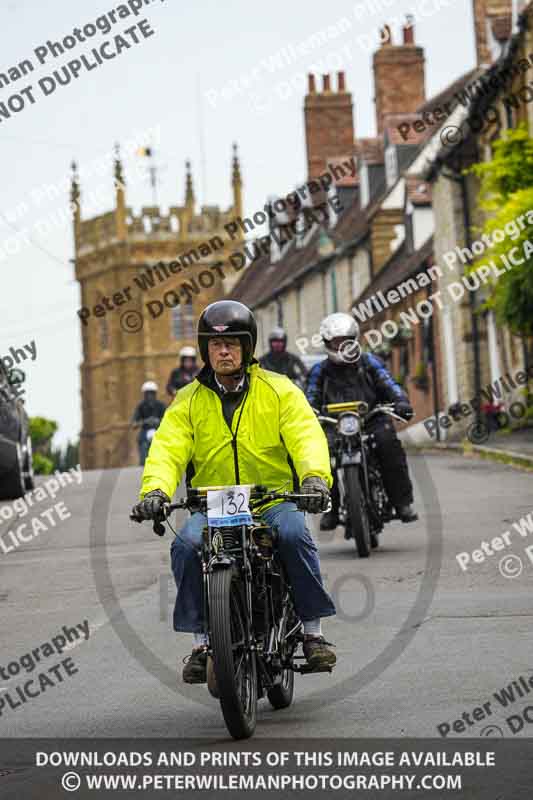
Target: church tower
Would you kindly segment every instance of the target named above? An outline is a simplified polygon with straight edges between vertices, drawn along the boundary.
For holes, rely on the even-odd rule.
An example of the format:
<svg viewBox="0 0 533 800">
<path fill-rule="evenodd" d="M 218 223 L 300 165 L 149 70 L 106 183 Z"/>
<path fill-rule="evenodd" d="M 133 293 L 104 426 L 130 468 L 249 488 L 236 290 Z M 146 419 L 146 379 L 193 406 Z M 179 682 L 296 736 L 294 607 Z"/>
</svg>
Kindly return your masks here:
<svg viewBox="0 0 533 800">
<path fill-rule="evenodd" d="M 141 399 L 141 385 L 148 380 L 155 380 L 159 388 L 158 397 L 167 404 L 172 399 L 166 395 L 166 384 L 171 371 L 177 364 L 179 351 L 183 345 L 196 346 L 196 327 L 198 316 L 207 304 L 223 297 L 237 281 L 243 259 L 234 255 L 244 239 L 234 222 L 242 213 L 242 184 L 236 146 L 233 150 L 232 177 L 233 203 L 225 212 L 217 206 L 196 207 L 191 164 L 186 161 L 184 204 L 170 207 L 167 216 L 156 206 L 143 207 L 137 217 L 126 204 L 127 185 L 118 144 L 115 148 L 113 171 L 115 194 L 115 209 L 87 221 L 81 218 L 83 195 L 76 164 L 72 164 L 71 195 L 75 256 L 75 275 L 80 287 L 80 325 L 83 349 L 81 373 L 82 429 L 80 439 L 80 461 L 84 469 L 119 467 L 138 464 L 136 433 L 130 424 L 134 409 Z M 232 238 L 224 227 L 229 226 Z"/>
</svg>

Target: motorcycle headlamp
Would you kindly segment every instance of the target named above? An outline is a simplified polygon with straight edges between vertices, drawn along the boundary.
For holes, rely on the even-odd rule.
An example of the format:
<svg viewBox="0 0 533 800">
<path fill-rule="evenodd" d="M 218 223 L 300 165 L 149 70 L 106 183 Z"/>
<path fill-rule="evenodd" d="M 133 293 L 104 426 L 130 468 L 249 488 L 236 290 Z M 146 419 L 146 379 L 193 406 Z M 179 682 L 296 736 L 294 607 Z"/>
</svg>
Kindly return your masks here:
<svg viewBox="0 0 533 800">
<path fill-rule="evenodd" d="M 339 433 L 346 436 L 352 436 L 358 434 L 360 430 L 360 422 L 358 416 L 352 413 L 344 413 L 339 420 L 338 427 Z"/>
</svg>

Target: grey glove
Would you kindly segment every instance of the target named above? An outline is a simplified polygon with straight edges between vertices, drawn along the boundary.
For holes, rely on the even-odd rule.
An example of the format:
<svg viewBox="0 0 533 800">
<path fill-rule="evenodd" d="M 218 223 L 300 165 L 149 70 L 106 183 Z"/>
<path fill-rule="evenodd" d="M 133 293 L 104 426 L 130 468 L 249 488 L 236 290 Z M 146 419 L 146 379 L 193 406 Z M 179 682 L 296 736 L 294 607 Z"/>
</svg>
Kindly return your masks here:
<svg viewBox="0 0 533 800">
<path fill-rule="evenodd" d="M 317 494 L 321 496 L 317 497 L 301 498 L 300 505 L 302 510 L 306 510 L 310 513 L 319 513 L 326 510 L 329 502 L 329 491 L 326 482 L 320 477 L 312 476 L 304 479 L 302 483 L 301 490 L 303 494 Z"/>
<path fill-rule="evenodd" d="M 138 522 L 151 519 L 157 520 L 162 518 L 163 507 L 165 503 L 170 503 L 170 498 L 161 490 L 157 489 L 147 493 L 141 502 L 135 505 L 132 510 L 131 519 Z"/>
</svg>

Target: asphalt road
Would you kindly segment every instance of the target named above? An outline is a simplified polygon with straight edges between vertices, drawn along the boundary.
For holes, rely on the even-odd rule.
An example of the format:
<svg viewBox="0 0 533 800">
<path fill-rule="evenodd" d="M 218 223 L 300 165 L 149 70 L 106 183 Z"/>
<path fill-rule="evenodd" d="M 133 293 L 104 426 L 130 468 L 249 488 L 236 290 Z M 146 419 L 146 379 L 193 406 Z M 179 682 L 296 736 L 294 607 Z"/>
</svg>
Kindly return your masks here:
<svg viewBox="0 0 533 800">
<path fill-rule="evenodd" d="M 410 457 L 421 521 L 411 525 L 391 524 L 383 535 L 380 548 L 367 560 L 356 559 L 353 542 L 343 540 L 343 530 L 317 535 L 323 571 L 340 613 L 325 623 L 325 634 L 337 647 L 338 664 L 332 675 L 297 677 L 295 702 L 289 709 L 275 712 L 262 700 L 256 737 L 438 736 L 437 726 L 470 714 L 457 736 L 486 735 L 487 724 L 499 726 L 507 738 L 512 735 L 504 718 L 533 702 L 533 689 L 504 710 L 492 696 L 513 680 L 533 673 L 531 653 L 531 587 L 533 564 L 524 551 L 530 542 L 514 530 L 508 537 L 511 545 L 462 572 L 455 554 L 472 551 L 508 529 L 533 507 L 531 475 L 503 465 L 441 454 Z M 140 469 L 131 468 L 116 472 L 87 472 L 81 484 L 64 487 L 54 501 L 42 500 L 25 519 L 61 500 L 72 516 L 42 530 L 37 537 L 10 552 L 0 552 L 1 668 L 61 634 L 61 629 L 89 621 L 90 639 L 74 641 L 70 650 L 44 658 L 34 671 L 0 680 L 0 736 L 125 737 L 205 737 L 214 742 L 228 738 L 219 707 L 203 687 L 185 687 L 181 682 L 182 658 L 190 651 L 190 637 L 173 633 L 171 619 L 174 591 L 169 565 L 170 533 L 162 540 L 152 534 L 150 525 L 137 526 L 127 519 L 139 485 Z M 64 659 L 70 659 L 59 679 L 57 674 L 38 696 L 12 709 L 1 697 L 9 690 L 16 699 L 15 687 Z M 510 554 L 520 556 L 524 571 L 516 577 L 505 577 L 499 570 L 500 559 Z M 471 712 L 491 700 L 484 719 L 472 719 Z M 0 537 L 13 529 L 12 521 L 1 521 Z M 519 570 L 516 558 L 502 567 L 513 574 Z M 532 735 L 533 726 L 527 722 L 517 735 Z"/>
</svg>

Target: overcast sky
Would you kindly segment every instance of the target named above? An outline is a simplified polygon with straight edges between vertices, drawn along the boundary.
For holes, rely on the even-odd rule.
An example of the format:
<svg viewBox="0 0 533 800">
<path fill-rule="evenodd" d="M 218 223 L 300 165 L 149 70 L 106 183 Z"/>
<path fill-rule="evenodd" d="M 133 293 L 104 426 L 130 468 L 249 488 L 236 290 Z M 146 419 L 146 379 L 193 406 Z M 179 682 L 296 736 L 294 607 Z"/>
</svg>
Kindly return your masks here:
<svg viewBox="0 0 533 800">
<path fill-rule="evenodd" d="M 25 107 L 7 119 L 0 117 L 2 176 L 0 183 L 0 315 L 0 357 L 35 340 L 37 360 L 26 364 L 28 412 L 56 419 L 61 427 L 56 442 L 77 438 L 81 425 L 80 381 L 81 343 L 78 320 L 79 288 L 73 279 L 71 226 L 60 222 L 68 203 L 67 191 L 42 188 L 66 179 L 73 157 L 86 170 L 111 152 L 114 141 L 129 142 L 152 128 L 160 168 L 159 201 L 163 207 L 184 202 L 184 159 L 192 159 L 197 202 L 228 207 L 231 202 L 230 164 L 232 141 L 239 142 L 246 212 L 262 207 L 268 194 L 287 192 L 306 177 L 302 105 L 306 73 L 344 70 L 354 99 L 356 136 L 375 135 L 371 54 L 379 25 L 392 21 L 394 38 L 399 41 L 398 22 L 409 12 L 416 16 L 416 41 L 425 48 L 428 98 L 476 64 L 470 0 L 446 0 L 448 7 L 435 10 L 445 0 L 341 0 L 328 4 L 314 0 L 252 4 L 243 0 L 183 2 L 154 0 L 138 16 L 119 19 L 108 34 L 99 33 L 56 58 L 44 51 L 48 41 L 56 42 L 122 4 L 105 0 L 46 0 L 3 0 L 1 14 L 2 40 L 0 74 L 29 58 L 36 70 L 0 89 L 0 104 L 30 85 L 35 103 L 25 94 Z M 78 78 L 45 97 L 38 80 L 145 18 L 155 34 L 145 39 L 139 28 L 126 38 L 133 46 L 89 72 L 82 68 Z M 95 195 L 89 210 L 82 200 L 83 216 L 110 210 L 113 199 L 111 176 L 104 163 L 101 172 L 81 181 L 83 196 Z M 127 201 L 136 211 L 153 202 L 149 182 L 129 163 Z M 305 55 L 297 47 L 318 31 L 328 31 L 328 42 Z M 16 231 L 27 229 L 32 242 L 15 241 Z M 34 51 L 39 47 L 44 62 L 41 66 Z"/>
</svg>

